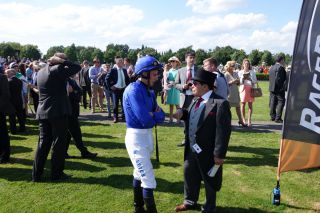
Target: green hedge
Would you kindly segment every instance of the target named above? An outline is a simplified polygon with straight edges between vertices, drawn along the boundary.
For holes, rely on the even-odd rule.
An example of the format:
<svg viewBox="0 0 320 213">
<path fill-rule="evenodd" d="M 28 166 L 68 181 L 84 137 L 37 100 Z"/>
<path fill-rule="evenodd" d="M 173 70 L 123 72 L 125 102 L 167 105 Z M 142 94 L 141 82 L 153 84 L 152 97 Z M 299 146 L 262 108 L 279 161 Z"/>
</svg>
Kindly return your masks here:
<svg viewBox="0 0 320 213">
<path fill-rule="evenodd" d="M 260 81 L 269 81 L 269 74 L 260 73 L 256 73 L 257 80 Z"/>
</svg>

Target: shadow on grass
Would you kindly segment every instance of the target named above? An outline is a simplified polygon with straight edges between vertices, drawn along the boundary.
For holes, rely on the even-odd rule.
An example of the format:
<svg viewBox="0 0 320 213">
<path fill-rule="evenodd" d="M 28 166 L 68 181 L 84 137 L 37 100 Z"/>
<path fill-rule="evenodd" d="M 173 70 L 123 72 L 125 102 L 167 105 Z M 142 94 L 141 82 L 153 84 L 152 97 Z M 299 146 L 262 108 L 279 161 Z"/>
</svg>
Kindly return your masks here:
<svg viewBox="0 0 320 213">
<path fill-rule="evenodd" d="M 229 164 L 243 164 L 249 166 L 270 166 L 277 167 L 278 160 L 277 155 L 279 152 L 279 150 L 274 148 L 263 148 L 239 146 L 229 146 L 228 151 L 243 153 L 251 153 L 255 155 L 259 155 L 256 157 L 227 157 L 227 159 L 226 163 Z"/>
<path fill-rule="evenodd" d="M 124 143 L 114 142 L 97 142 L 89 141 L 85 141 L 85 145 L 89 147 L 92 147 L 104 149 L 126 149 L 125 145 Z"/>
<path fill-rule="evenodd" d="M 21 158 L 10 157 L 10 163 L 15 164 L 20 164 L 30 166 L 34 165 L 33 164 L 33 160 Z"/>
<path fill-rule="evenodd" d="M 159 125 L 159 126 L 170 127 L 179 127 L 184 128 L 184 123 L 181 121 L 179 124 L 175 122 L 175 121 L 170 123 L 169 121 L 166 121 L 160 124 Z"/>
<path fill-rule="evenodd" d="M 114 167 L 132 167 L 132 164 L 130 159 L 128 158 L 130 157 L 117 157 L 107 158 L 101 157 L 97 157 L 91 160 L 94 161 L 107 164 L 109 165 L 107 166 Z M 175 168 L 180 166 L 182 165 L 178 163 L 168 162 L 162 162 L 158 163 L 155 159 L 150 160 L 152 161 L 153 168 L 156 169 L 160 167 L 160 165 L 166 166 L 167 167 L 171 167 Z"/>
<path fill-rule="evenodd" d="M 312 211 L 316 212 L 320 211 L 317 209 L 313 209 L 301 207 L 288 204 L 284 203 L 283 203 L 280 205 L 286 206 L 286 207 L 298 210 L 305 212 L 308 211 Z"/>
<path fill-rule="evenodd" d="M 65 169 L 70 170 L 86 171 L 91 172 L 97 172 L 105 170 L 105 168 L 99 167 L 92 165 L 80 162 L 72 161 L 68 159 L 66 159 L 65 164 Z M 33 158 L 32 160 L 28 159 L 11 157 L 10 160 L 10 164 L 7 165 L 14 164 L 19 164 L 28 166 L 32 167 L 33 163 Z M 46 169 L 51 170 L 51 159 L 52 158 L 48 157 L 50 159 L 47 159 L 45 167 Z M 1 173 L 1 176 L 6 176 L 6 174 L 5 173 Z"/>
<path fill-rule="evenodd" d="M 26 140 L 27 138 L 26 137 L 22 137 L 17 135 L 10 135 L 10 140 L 20 140 L 18 141 L 22 140 Z"/>
<path fill-rule="evenodd" d="M 4 179 L 10 181 L 31 181 L 31 174 L 32 170 L 31 169 L 19 168 L 1 168 L 0 166 L 0 170 L 1 176 L 0 174 L 0 179 Z"/>
<path fill-rule="evenodd" d="M 117 157 L 107 158 L 101 157 L 97 157 L 91 160 L 93 161 L 108 164 L 108 166 L 113 167 L 131 167 L 132 165 L 130 159 L 125 157 Z"/>
<path fill-rule="evenodd" d="M 33 150 L 32 148 L 21 146 L 11 146 L 11 154 L 16 154 L 23 153 L 32 152 Z"/>
<path fill-rule="evenodd" d="M 87 178 L 81 179 L 83 178 L 71 178 L 63 182 L 74 183 L 94 184 L 98 184 L 106 186 L 110 186 L 119 189 L 132 189 L 132 184 L 133 176 L 131 175 L 111 175 L 105 178 L 99 178 L 93 177 Z M 164 179 L 158 178 L 156 176 L 157 186 L 157 191 L 170 193 L 177 194 L 183 194 L 183 183 L 182 181 L 174 182 L 170 182 Z"/>
<path fill-rule="evenodd" d="M 216 210 L 218 211 L 216 212 L 226 212 L 235 213 L 233 212 L 240 213 L 245 213 L 249 212 L 260 213 L 270 212 L 268 211 L 266 211 L 255 208 L 245 208 L 229 207 L 220 207 L 218 206 Z"/>
<path fill-rule="evenodd" d="M 312 168 L 301 170 L 297 171 L 299 172 L 308 173 L 316 172 L 320 170 L 320 166 L 317 168 Z"/>
<path fill-rule="evenodd" d="M 167 167 L 171 167 L 175 168 L 181 166 L 181 164 L 172 162 L 161 162 L 161 158 L 159 163 L 158 161 L 157 163 L 156 159 L 151 159 L 151 160 L 153 167 L 153 168 L 157 169 L 161 167 L 159 166 L 162 165 Z"/>
<path fill-rule="evenodd" d="M 254 124 L 250 127 L 244 127 L 233 125 L 232 127 L 232 131 L 238 132 L 242 132 L 259 133 L 266 133 L 281 132 L 282 128 L 282 125 L 278 124 Z"/>
<path fill-rule="evenodd" d="M 108 135 L 93 134 L 91 133 L 82 133 L 82 137 L 95 138 L 104 138 L 111 139 L 115 138 L 115 137 Z"/>
<path fill-rule="evenodd" d="M 108 126 L 111 124 L 105 123 L 109 120 L 105 114 L 105 116 L 101 114 L 84 114 L 79 116 L 79 120 L 81 124 L 81 125 L 92 126 L 102 125 L 103 126 Z"/>
<path fill-rule="evenodd" d="M 84 171 L 91 172 L 97 172 L 105 170 L 105 168 L 101 167 L 99 167 L 92 165 L 80 162 L 78 162 L 66 160 L 65 165 L 65 169 L 70 170 Z"/>
</svg>

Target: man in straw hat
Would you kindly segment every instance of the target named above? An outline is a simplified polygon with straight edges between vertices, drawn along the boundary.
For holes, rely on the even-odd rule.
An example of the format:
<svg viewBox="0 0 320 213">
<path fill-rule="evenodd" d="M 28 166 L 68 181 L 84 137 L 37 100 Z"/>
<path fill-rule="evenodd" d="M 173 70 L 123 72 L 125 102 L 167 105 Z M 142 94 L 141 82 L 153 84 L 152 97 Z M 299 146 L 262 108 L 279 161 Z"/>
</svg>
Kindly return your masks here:
<svg viewBox="0 0 320 213">
<path fill-rule="evenodd" d="M 216 206 L 216 192 L 220 190 L 222 182 L 222 165 L 227 151 L 231 130 L 231 116 L 230 107 L 228 101 L 215 94 L 213 90 L 216 75 L 201 68 L 193 78 L 192 92 L 195 98 L 188 109 L 180 109 L 175 113 L 175 117 L 185 121 L 185 137 L 184 174 L 184 202 L 175 208 L 176 212 L 198 209 L 199 207 L 197 203 L 202 179 L 204 181 L 206 200 L 203 206 L 202 212 L 210 213 L 215 212 Z M 219 169 L 215 175 L 209 172 L 214 166 Z"/>
<path fill-rule="evenodd" d="M 32 179 L 33 182 L 37 182 L 41 181 L 41 176 L 43 172 L 46 160 L 51 147 L 52 147 L 51 170 L 51 179 L 56 180 L 65 179 L 69 177 L 63 172 L 66 153 L 66 138 L 68 121 L 67 118 L 71 113 L 71 108 L 66 89 L 67 79 L 81 70 L 80 66 L 68 60 L 65 54 L 61 53 L 57 53 L 49 59 L 47 64 L 44 68 L 40 70 L 37 76 L 37 85 L 39 92 L 39 103 L 36 115 L 36 117 L 39 121 L 39 140 L 34 162 L 33 164 Z"/>
</svg>

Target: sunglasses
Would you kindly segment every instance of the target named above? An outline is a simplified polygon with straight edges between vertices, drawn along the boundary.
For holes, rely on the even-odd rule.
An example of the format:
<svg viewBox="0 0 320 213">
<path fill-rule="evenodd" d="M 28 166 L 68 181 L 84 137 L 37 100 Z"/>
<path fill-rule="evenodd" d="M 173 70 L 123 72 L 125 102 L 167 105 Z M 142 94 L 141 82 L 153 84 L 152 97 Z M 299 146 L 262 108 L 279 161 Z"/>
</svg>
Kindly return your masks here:
<svg viewBox="0 0 320 213">
<path fill-rule="evenodd" d="M 194 81 L 193 84 L 195 86 L 202 85 L 202 83 L 197 81 Z"/>
</svg>

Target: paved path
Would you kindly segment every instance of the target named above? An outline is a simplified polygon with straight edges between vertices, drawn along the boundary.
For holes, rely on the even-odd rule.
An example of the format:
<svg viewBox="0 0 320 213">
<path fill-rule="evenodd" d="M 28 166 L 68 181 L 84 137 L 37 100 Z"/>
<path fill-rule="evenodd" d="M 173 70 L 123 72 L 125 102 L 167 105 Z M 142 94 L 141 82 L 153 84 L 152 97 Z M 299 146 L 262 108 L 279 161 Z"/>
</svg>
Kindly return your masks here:
<svg viewBox="0 0 320 213">
<path fill-rule="evenodd" d="M 270 121 L 253 121 L 252 127 L 244 127 L 238 126 L 238 122 L 234 120 L 232 121 L 233 131 L 244 131 L 258 133 L 265 133 L 274 132 L 281 133 L 282 128 L 282 124 L 280 124 Z M 94 122 L 98 122 L 112 124 L 112 119 L 107 117 L 107 113 L 94 113 L 94 114 L 86 112 L 82 112 L 79 118 L 82 121 Z M 167 117 L 166 118 L 165 122 L 161 125 L 168 126 L 179 126 L 183 127 L 183 123 L 178 124 L 174 123 L 169 123 L 169 121 Z M 119 122 L 122 123 L 124 122 Z"/>
</svg>

